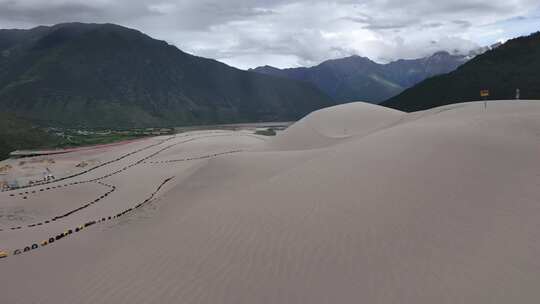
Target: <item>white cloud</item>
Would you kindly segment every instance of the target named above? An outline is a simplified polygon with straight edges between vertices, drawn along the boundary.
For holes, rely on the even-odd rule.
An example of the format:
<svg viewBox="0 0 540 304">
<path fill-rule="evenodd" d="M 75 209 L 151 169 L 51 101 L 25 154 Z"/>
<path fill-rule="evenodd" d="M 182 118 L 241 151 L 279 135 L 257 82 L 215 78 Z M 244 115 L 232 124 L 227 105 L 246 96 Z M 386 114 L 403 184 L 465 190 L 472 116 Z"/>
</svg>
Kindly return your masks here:
<svg viewBox="0 0 540 304">
<path fill-rule="evenodd" d="M 160 3 L 156 4 L 149 4 L 148 7 L 149 11 L 154 12 L 161 14 L 169 14 L 173 13 L 176 9 L 177 8 L 176 4 L 172 3 Z"/>
<path fill-rule="evenodd" d="M 70 21 L 95 22 L 112 22 L 136 28 L 157 38 L 165 40 L 188 52 L 217 59 L 242 68 L 268 64 L 281 67 L 317 64 L 323 60 L 355 54 L 369 57 L 377 61 L 387 61 L 399 58 L 411 58 L 424 56 L 440 50 L 463 52 L 475 47 L 535 31 L 539 28 L 538 0 L 410 0 L 406 1 L 400 0 L 297 0 L 293 2 L 282 0 L 99 0 L 90 1 L 84 0 L 0 0 L 0 27 L 26 27 Z"/>
</svg>

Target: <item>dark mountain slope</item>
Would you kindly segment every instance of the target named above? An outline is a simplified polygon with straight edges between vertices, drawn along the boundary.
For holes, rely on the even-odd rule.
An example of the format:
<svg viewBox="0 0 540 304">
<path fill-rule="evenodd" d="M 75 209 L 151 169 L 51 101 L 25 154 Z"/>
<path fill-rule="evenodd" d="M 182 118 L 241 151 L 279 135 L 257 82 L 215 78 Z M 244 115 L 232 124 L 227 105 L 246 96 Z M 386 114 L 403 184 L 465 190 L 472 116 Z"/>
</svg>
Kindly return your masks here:
<svg viewBox="0 0 540 304">
<path fill-rule="evenodd" d="M 431 56 L 423 58 L 407 60 L 398 60 L 385 65 L 383 68 L 385 77 L 391 81 L 398 83 L 404 88 L 408 88 L 428 78 L 433 76 L 447 73 L 456 69 L 467 61 L 467 57 L 460 55 L 452 55 L 444 51 L 435 53 Z"/>
<path fill-rule="evenodd" d="M 497 100 L 502 99 L 515 99 L 516 88 L 520 89 L 522 99 L 540 99 L 540 32 L 528 36 L 517 38 L 509 41 L 505 44 L 476 57 L 453 72 L 428 79 L 396 96 L 386 101 L 382 105 L 406 111 L 417 111 L 448 104 L 470 101 L 480 100 L 479 92 L 483 89 L 491 90 L 489 99 Z"/>
<path fill-rule="evenodd" d="M 463 56 L 451 55 L 446 52 L 440 52 L 429 57 L 411 60 L 400 60 L 386 64 L 378 64 L 365 57 L 354 56 L 326 61 L 314 67 L 304 68 L 279 69 L 268 66 L 256 68 L 254 71 L 264 74 L 305 81 L 314 84 L 338 102 L 363 101 L 378 103 L 398 94 L 407 88 L 429 77 L 454 70 L 467 59 Z"/>
<path fill-rule="evenodd" d="M 0 45 L 4 45 L 0 62 L 0 104 L 5 110 L 46 125 L 101 127 L 106 126 L 146 126 L 217 123 L 248 121 L 296 119 L 314 110 L 334 104 L 328 96 L 309 84 L 239 70 L 213 60 L 198 57 L 187 54 L 164 42 L 153 39 L 137 31 L 110 24 L 82 24 L 74 23 L 33 29 L 28 31 L 0 35 Z"/>
<path fill-rule="evenodd" d="M 40 147 L 51 147 L 60 142 L 60 139 L 34 126 L 29 122 L 16 118 L 11 115 L 3 113 L 0 113 L 0 161 L 8 157 L 10 152 L 19 149 L 26 149 Z"/>
</svg>

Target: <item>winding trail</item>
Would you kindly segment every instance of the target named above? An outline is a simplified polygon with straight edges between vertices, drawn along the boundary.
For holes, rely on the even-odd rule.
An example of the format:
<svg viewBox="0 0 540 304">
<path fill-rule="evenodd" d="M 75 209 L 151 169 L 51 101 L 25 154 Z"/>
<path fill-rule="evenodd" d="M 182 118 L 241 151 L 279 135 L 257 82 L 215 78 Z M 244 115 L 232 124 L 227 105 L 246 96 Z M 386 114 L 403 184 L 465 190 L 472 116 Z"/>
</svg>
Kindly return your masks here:
<svg viewBox="0 0 540 304">
<path fill-rule="evenodd" d="M 52 235 L 47 239 L 40 241 L 33 242 L 31 245 L 25 246 L 21 249 L 16 249 L 12 251 L 14 256 L 24 253 L 29 252 L 38 248 L 48 246 L 58 241 L 75 233 L 80 232 L 87 228 L 96 224 L 102 223 L 116 219 L 125 215 L 149 203 L 166 183 L 173 179 L 175 177 L 171 177 L 166 179 L 159 185 L 155 191 L 150 194 L 145 200 L 117 214 L 113 215 L 109 215 L 82 223 L 72 229 L 68 229 L 64 232 Z"/>
<path fill-rule="evenodd" d="M 40 183 L 38 184 L 22 186 L 14 189 L 2 190 L 0 192 L 9 192 L 16 191 L 22 189 L 32 188 L 42 186 L 48 184 L 56 183 L 61 181 L 80 176 L 87 173 L 91 172 L 97 169 L 111 164 L 119 161 L 134 154 L 141 152 L 156 146 L 163 144 L 163 143 L 175 138 L 174 136 L 166 139 L 158 143 L 153 144 L 136 150 L 125 154 L 119 157 L 109 161 L 103 163 L 83 171 L 64 177 L 51 181 Z M 32 191 L 30 192 L 26 191 L 25 194 L 36 193 L 36 191 Z M 42 189 L 38 190 L 42 192 Z M 22 195 L 19 192 L 18 195 Z"/>
<path fill-rule="evenodd" d="M 105 187 L 109 188 L 109 190 L 93 200 L 75 209 L 69 211 L 61 215 L 55 216 L 50 219 L 31 224 L 24 226 L 18 226 L 7 228 L 13 230 L 18 230 L 26 227 L 27 228 L 39 227 L 61 219 L 71 215 L 79 211 L 89 207 L 97 203 L 111 194 L 116 190 L 116 186 L 108 184 L 101 182 L 96 182 L 96 183 Z M 0 232 L 4 230 L 0 229 Z"/>
<path fill-rule="evenodd" d="M 18 196 L 23 197 L 26 199 L 31 195 L 39 194 L 39 192 L 49 191 L 62 188 L 86 183 L 90 183 L 102 180 L 127 170 L 132 167 L 143 163 L 147 163 L 147 160 L 156 156 L 162 152 L 178 145 L 202 139 L 215 137 L 228 136 L 245 136 L 255 138 L 265 142 L 266 139 L 250 134 L 221 134 L 219 135 L 205 135 L 196 137 L 167 146 L 139 160 L 113 172 L 96 178 L 51 186 L 29 191 L 23 191 L 16 193 L 10 193 L 9 196 L 14 197 Z M 0 191 L 5 192 L 16 191 L 25 188 L 29 188 L 42 186 L 48 184 L 56 183 L 61 181 L 80 176 L 119 161 L 129 156 L 160 145 L 170 140 L 184 137 L 195 136 L 192 134 L 186 134 L 184 135 L 170 137 L 157 144 L 150 145 L 144 148 L 126 154 L 114 160 L 108 161 L 92 168 L 76 174 L 53 181 L 36 185 L 26 186 L 15 189 Z M 209 158 L 209 154 L 204 156 L 189 158 L 188 159 L 174 160 L 171 162 L 175 162 L 189 160 L 196 160 L 205 158 Z M 219 153 L 213 156 L 223 155 L 228 153 Z M 230 152 L 242 152 L 239 150 L 235 150 Z M 209 133 L 224 133 L 222 132 L 206 132 Z M 149 162 L 153 164 L 158 162 Z"/>
<path fill-rule="evenodd" d="M 122 156 L 66 178 L 57 180 L 47 184 L 57 183 L 58 184 L 27 191 L 21 191 L 17 193 L 10 193 L 9 196 L 13 198 L 20 197 L 26 199 L 30 196 L 38 195 L 50 191 L 63 191 L 68 188 L 93 183 L 108 188 L 106 192 L 82 204 L 78 207 L 64 212 L 51 218 L 24 225 L 19 225 L 2 229 L 0 227 L 0 232 L 15 231 L 20 231 L 26 229 L 42 229 L 48 225 L 72 216 L 83 210 L 91 207 L 104 200 L 118 190 L 119 185 L 109 182 L 104 182 L 106 179 L 127 171 L 136 166 L 142 164 L 156 164 L 185 162 L 209 159 L 229 154 L 243 152 L 245 149 L 232 149 L 227 151 L 219 152 L 168 160 L 149 161 L 165 151 L 186 143 L 193 142 L 204 139 L 219 137 L 248 137 L 263 141 L 266 139 L 251 134 L 239 133 L 232 133 L 220 131 L 211 131 L 207 132 L 194 134 L 190 133 L 177 136 L 170 137 L 155 144 L 149 145 L 143 148 L 123 154 Z M 66 229 L 64 233 L 54 235 L 38 243 L 34 242 L 32 245 L 23 247 L 22 249 L 15 249 L 9 250 L 15 255 L 42 247 L 71 234 L 73 231 L 78 232 L 96 223 L 115 219 L 143 206 L 149 202 L 166 183 L 172 179 L 172 177 L 164 180 L 159 186 L 148 198 L 137 204 L 118 213 L 102 216 L 95 220 L 86 221 L 82 224 L 70 229 Z M 62 180 L 65 180 L 83 175 L 100 168 L 105 168 L 126 158 L 127 157 L 135 154 L 184 137 L 190 137 L 190 138 L 167 145 L 118 169 L 90 179 L 74 181 L 66 183 L 59 183 Z"/>
</svg>

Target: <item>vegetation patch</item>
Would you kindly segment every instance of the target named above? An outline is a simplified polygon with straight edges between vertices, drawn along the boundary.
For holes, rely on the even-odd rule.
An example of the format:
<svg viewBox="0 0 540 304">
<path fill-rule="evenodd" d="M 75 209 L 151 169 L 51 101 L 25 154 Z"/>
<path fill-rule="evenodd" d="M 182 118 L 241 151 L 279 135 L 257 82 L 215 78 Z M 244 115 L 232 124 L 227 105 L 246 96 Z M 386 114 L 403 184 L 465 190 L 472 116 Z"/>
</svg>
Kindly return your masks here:
<svg viewBox="0 0 540 304">
<path fill-rule="evenodd" d="M 150 136 L 154 136 L 174 134 L 174 129 L 170 128 L 153 128 L 125 129 L 113 130 L 115 129 L 95 130 L 52 128 L 41 128 L 33 125 L 29 122 L 5 113 L 0 113 L 0 160 L 8 158 L 10 153 L 16 150 L 37 149 L 56 149 L 107 144 L 116 142 L 136 139 Z"/>
<path fill-rule="evenodd" d="M 255 134 L 259 135 L 268 136 L 274 136 L 276 135 L 276 131 L 272 128 L 266 128 L 268 129 L 260 130 L 255 131 Z"/>
<path fill-rule="evenodd" d="M 10 152 L 22 149 L 30 149 L 38 147 L 54 147 L 60 143 L 60 138 L 32 125 L 32 124 L 24 120 L 18 119 L 7 113 L 0 113 L 0 160 L 8 158 Z"/>
</svg>

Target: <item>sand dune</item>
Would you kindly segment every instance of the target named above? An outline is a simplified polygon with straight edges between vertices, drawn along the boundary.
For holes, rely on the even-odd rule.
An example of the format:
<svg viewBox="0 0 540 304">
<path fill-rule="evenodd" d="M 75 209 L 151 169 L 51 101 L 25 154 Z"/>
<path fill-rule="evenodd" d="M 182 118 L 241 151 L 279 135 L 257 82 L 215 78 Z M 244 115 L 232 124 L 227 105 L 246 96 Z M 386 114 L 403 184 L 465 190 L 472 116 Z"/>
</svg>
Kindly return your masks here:
<svg viewBox="0 0 540 304">
<path fill-rule="evenodd" d="M 327 108 L 313 112 L 287 129 L 279 136 L 270 142 L 269 149 L 293 150 L 303 150 L 307 149 L 320 148 L 331 145 L 352 137 L 360 137 L 397 123 L 403 117 L 404 113 L 396 110 L 382 107 L 368 103 L 358 102 L 346 104 Z"/>
<path fill-rule="evenodd" d="M 243 132 L 196 132 L 179 135 L 159 145 L 73 179 L 78 182 L 99 178 L 99 181 L 63 187 L 30 196 L 25 200 L 0 192 L 0 208 L 23 206 L 31 218 L 17 218 L 18 226 L 53 213 L 101 195 L 99 182 L 117 187 L 104 200 L 54 223 L 16 230 L 6 230 L 12 221 L 0 220 L 0 247 L 19 248 L 88 220 L 112 214 L 113 218 L 96 224 L 45 247 L 0 260 L 2 303 L 17 303 L 533 303 L 540 298 L 540 225 L 540 160 L 540 101 L 497 101 L 484 108 L 483 103 L 460 104 L 409 114 L 358 103 L 323 110 L 310 115 L 271 141 Z M 149 197 L 153 200 L 117 219 L 113 216 Z"/>
</svg>

